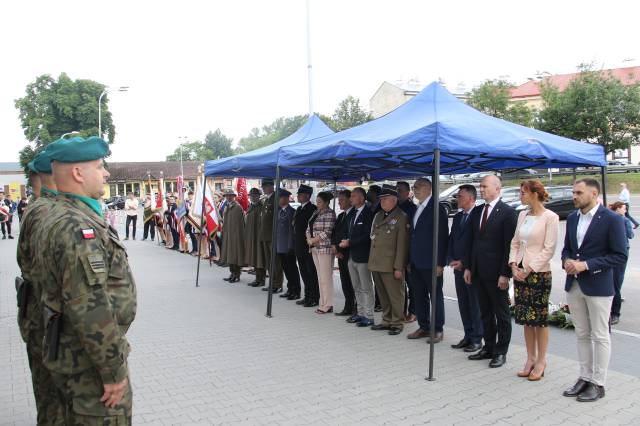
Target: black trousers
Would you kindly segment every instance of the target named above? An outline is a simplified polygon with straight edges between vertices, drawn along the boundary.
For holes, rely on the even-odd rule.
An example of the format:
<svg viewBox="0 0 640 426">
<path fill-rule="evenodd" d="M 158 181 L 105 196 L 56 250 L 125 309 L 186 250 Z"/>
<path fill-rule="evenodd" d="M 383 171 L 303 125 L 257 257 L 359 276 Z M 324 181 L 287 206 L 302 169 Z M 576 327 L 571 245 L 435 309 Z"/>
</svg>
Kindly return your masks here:
<svg viewBox="0 0 640 426">
<path fill-rule="evenodd" d="M 345 299 L 344 311 L 349 312 L 355 312 L 356 308 L 355 292 L 352 283 L 348 267 L 348 261 L 349 255 L 348 253 L 342 258 L 338 258 L 338 264 L 341 282 L 342 289 Z"/>
<path fill-rule="evenodd" d="M 319 288 L 317 272 L 313 260 L 311 253 L 306 253 L 301 256 L 297 256 L 298 266 L 303 280 L 305 293 L 304 298 L 308 301 L 315 302 L 319 302 Z"/>
<path fill-rule="evenodd" d="M 10 218 L 8 221 L 4 222 L 1 223 L 1 228 L 3 236 L 7 235 L 11 236 L 11 223 L 12 219 Z"/>
<path fill-rule="evenodd" d="M 287 253 L 277 253 L 277 261 L 279 262 L 282 269 L 287 280 L 287 293 L 300 296 L 301 292 L 300 276 L 298 268 L 296 264 L 296 258 L 294 252 Z"/>
<path fill-rule="evenodd" d="M 144 226 L 143 239 L 147 239 L 150 233 L 151 240 L 155 240 L 155 228 L 156 224 L 154 219 L 151 219 L 144 223 Z"/>
<path fill-rule="evenodd" d="M 128 239 L 129 235 L 129 226 L 132 222 L 133 225 L 132 236 L 135 240 L 136 232 L 137 216 L 138 215 L 134 216 L 127 215 L 126 218 L 125 227 L 126 225 L 125 235 Z"/>
<path fill-rule="evenodd" d="M 424 331 L 429 332 L 431 323 L 432 285 L 432 269 L 420 269 L 412 266 L 410 282 L 413 289 L 412 294 L 415 300 L 415 310 L 420 328 Z M 443 276 L 437 277 L 436 290 L 436 295 L 435 332 L 443 332 L 443 328 L 445 320 L 443 289 Z"/>
<path fill-rule="evenodd" d="M 620 316 L 621 314 L 621 308 L 622 302 L 621 289 L 623 284 L 627 263 L 624 264 L 624 265 L 613 268 L 613 277 L 614 289 L 615 293 L 613 298 L 611 310 L 611 315 Z"/>
<path fill-rule="evenodd" d="M 405 315 L 415 315 L 415 298 L 412 287 L 411 282 L 411 274 L 405 269 L 405 279 L 407 290 L 405 294 L 405 304 L 404 309 Z"/>
<path fill-rule="evenodd" d="M 484 279 L 474 275 L 473 282 L 476 287 L 482 322 L 486 350 L 494 355 L 507 354 L 511 337 L 512 327 L 509 305 L 509 299 L 508 290 L 502 290 L 497 287 L 498 277 L 494 279 Z"/>
<path fill-rule="evenodd" d="M 639 224 L 636 219 L 631 216 L 630 213 L 630 207 L 629 203 L 625 203 L 627 210 L 625 214 L 626 218 L 628 218 L 636 228 Z"/>
<path fill-rule="evenodd" d="M 179 249 L 180 239 L 180 235 L 178 230 L 171 227 L 170 230 L 172 235 L 173 243 L 173 247 L 171 248 L 178 249 Z"/>
</svg>

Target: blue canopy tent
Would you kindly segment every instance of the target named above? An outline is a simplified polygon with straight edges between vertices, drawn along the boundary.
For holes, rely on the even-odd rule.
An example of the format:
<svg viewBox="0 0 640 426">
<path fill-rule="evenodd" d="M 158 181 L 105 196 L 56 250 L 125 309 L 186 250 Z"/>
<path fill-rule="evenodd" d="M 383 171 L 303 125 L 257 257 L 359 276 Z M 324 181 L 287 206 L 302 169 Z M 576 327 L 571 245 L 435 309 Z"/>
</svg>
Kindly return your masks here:
<svg viewBox="0 0 640 426">
<path fill-rule="evenodd" d="M 276 175 L 284 174 L 306 179 L 331 180 L 388 179 L 432 174 L 433 197 L 439 200 L 439 175 L 443 174 L 493 170 L 515 170 L 525 168 L 575 167 L 584 165 L 601 167 L 604 181 L 606 160 L 603 148 L 597 145 L 579 142 L 522 126 L 483 114 L 451 95 L 445 88 L 434 82 L 413 98 L 395 110 L 375 120 L 347 130 L 315 140 L 281 148 Z M 432 296 L 431 319 L 431 341 L 427 380 L 434 380 L 433 371 L 436 298 Z M 437 253 L 439 203 L 434 203 L 433 253 Z M 436 255 L 432 267 L 432 294 L 436 295 Z"/>
<path fill-rule="evenodd" d="M 315 114 L 308 119 L 304 125 L 291 135 L 275 143 L 249 152 L 225 158 L 205 162 L 205 176 L 238 177 L 256 177 L 260 178 L 269 177 L 275 178 L 277 183 L 276 188 L 279 187 L 280 175 L 276 174 L 280 148 L 308 141 L 335 133 Z M 267 317 L 271 317 L 272 303 L 272 278 L 273 274 L 269 274 L 269 289 L 268 296 Z M 277 215 L 274 215 L 273 230 L 274 234 L 272 252 L 275 253 L 275 235 Z M 196 287 L 198 286 L 200 261 L 198 260 Z M 275 256 L 271 258 L 271 271 L 274 267 Z M 274 203 L 278 203 L 277 197 L 274 197 Z M 207 186 L 203 185 L 203 192 Z M 203 205 L 203 213 L 204 217 L 204 202 Z"/>
<path fill-rule="evenodd" d="M 279 150 L 284 147 L 301 143 L 329 135 L 335 133 L 315 114 L 308 119 L 306 123 L 295 132 L 289 136 L 273 144 L 248 152 L 216 160 L 205 161 L 205 176 L 238 177 L 270 177 L 275 178 L 275 173 L 278 160 Z"/>
</svg>

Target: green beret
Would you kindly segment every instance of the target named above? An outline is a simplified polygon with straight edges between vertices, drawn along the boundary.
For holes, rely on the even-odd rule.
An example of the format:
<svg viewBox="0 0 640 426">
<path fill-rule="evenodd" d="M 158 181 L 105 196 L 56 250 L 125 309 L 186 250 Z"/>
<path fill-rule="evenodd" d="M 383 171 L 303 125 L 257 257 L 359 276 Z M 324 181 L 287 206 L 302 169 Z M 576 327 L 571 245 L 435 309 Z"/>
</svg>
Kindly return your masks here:
<svg viewBox="0 0 640 426">
<path fill-rule="evenodd" d="M 43 151 L 36 156 L 33 161 L 34 168 L 37 173 L 50 174 L 52 173 L 51 164 L 51 159 L 48 154 L 48 152 L 45 148 L 45 151 Z"/>
<path fill-rule="evenodd" d="M 66 163 L 73 163 L 90 161 L 100 159 L 105 157 L 110 153 L 108 145 L 104 140 L 95 136 L 87 138 L 75 137 L 68 139 L 59 139 L 48 145 L 46 151 L 51 160 Z"/>
<path fill-rule="evenodd" d="M 39 173 L 37 169 L 35 168 L 34 161 L 36 160 L 33 160 L 27 164 L 27 168 L 33 173 Z"/>
</svg>

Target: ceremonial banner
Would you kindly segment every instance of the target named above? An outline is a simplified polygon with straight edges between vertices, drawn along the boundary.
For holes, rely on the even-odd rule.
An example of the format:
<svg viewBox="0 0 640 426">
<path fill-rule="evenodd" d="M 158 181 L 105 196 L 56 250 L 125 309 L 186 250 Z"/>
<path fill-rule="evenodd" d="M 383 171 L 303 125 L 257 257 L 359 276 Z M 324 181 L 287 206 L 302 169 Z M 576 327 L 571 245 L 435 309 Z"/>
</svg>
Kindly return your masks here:
<svg viewBox="0 0 640 426">
<path fill-rule="evenodd" d="M 236 190 L 237 194 L 236 201 L 243 209 L 246 212 L 248 208 L 248 198 L 247 187 L 245 178 L 238 178 L 236 184 Z"/>
</svg>

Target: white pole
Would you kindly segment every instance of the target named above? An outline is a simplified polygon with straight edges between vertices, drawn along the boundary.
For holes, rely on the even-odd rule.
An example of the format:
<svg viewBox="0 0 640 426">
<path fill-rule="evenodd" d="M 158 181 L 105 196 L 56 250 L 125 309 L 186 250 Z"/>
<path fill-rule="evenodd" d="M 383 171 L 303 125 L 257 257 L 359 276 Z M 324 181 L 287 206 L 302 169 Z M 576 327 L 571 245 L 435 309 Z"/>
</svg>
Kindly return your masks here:
<svg viewBox="0 0 640 426">
<path fill-rule="evenodd" d="M 99 112 L 98 113 L 98 137 L 102 138 L 101 125 L 101 104 L 103 96 L 108 92 L 108 88 L 105 88 L 99 96 L 98 105 Z"/>
<path fill-rule="evenodd" d="M 311 42 L 310 19 L 310 0 L 306 0 L 306 8 L 307 30 L 307 40 L 308 74 L 308 91 L 309 111 L 309 115 L 312 115 L 314 113 L 313 104 L 313 87 L 312 72 L 311 49 Z"/>
</svg>

